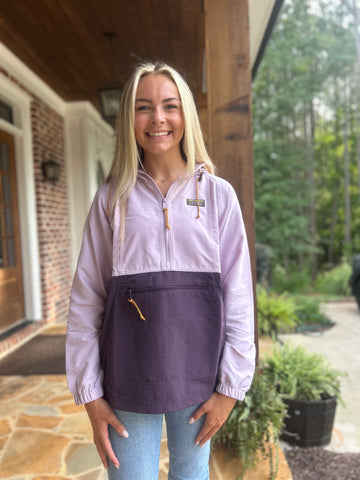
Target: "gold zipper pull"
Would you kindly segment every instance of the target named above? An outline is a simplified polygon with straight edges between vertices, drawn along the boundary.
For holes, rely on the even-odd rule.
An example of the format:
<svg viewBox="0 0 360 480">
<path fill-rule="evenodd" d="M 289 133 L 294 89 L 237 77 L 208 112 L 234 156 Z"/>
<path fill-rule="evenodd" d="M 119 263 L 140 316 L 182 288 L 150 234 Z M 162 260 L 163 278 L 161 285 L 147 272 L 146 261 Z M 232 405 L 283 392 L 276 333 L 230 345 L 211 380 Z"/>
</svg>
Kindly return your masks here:
<svg viewBox="0 0 360 480">
<path fill-rule="evenodd" d="M 128 302 L 129 302 L 134 305 L 138 312 L 141 319 L 141 320 L 146 321 L 146 320 L 137 304 L 136 303 L 131 297 L 131 291 L 130 294 L 130 298 L 128 298 Z"/>
<path fill-rule="evenodd" d="M 168 208 L 165 207 L 163 210 L 165 218 L 165 222 L 166 228 L 170 230 L 170 227 L 168 213 Z"/>
</svg>

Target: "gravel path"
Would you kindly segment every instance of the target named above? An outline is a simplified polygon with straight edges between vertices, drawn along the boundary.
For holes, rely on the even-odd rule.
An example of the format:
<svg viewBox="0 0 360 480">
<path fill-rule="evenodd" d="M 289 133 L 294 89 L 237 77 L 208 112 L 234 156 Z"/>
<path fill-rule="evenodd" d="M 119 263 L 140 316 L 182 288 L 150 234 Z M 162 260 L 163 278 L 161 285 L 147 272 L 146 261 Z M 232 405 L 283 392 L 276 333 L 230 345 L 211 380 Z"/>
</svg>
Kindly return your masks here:
<svg viewBox="0 0 360 480">
<path fill-rule="evenodd" d="M 318 447 L 311 447 L 313 448 L 287 450 L 284 452 L 290 469 L 292 474 L 293 480 L 360 480 L 360 453 L 337 453 Z"/>
</svg>

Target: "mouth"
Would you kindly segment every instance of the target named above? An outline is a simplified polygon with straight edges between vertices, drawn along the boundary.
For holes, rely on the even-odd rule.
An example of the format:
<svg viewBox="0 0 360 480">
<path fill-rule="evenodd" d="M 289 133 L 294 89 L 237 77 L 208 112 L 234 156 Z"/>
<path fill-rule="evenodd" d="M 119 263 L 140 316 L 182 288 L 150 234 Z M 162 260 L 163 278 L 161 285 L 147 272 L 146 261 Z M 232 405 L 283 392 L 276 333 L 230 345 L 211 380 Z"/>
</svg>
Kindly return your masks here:
<svg viewBox="0 0 360 480">
<path fill-rule="evenodd" d="M 171 133 L 171 131 L 158 131 L 154 132 L 146 132 L 146 134 L 147 136 L 152 138 L 157 137 L 165 137 L 170 135 Z"/>
</svg>

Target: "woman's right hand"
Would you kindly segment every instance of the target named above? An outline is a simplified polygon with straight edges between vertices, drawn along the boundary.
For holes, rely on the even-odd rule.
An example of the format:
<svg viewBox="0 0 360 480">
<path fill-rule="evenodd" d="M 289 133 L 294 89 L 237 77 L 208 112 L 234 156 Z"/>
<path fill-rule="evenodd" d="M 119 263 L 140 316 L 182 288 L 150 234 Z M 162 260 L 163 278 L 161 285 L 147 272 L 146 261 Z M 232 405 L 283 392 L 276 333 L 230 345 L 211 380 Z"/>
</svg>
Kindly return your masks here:
<svg viewBox="0 0 360 480">
<path fill-rule="evenodd" d="M 94 440 L 97 450 L 104 466 L 107 469 L 109 465 L 107 460 L 110 460 L 114 464 L 116 468 L 119 468 L 119 461 L 115 455 L 110 442 L 108 430 L 110 424 L 121 436 L 128 438 L 128 433 L 122 423 L 118 420 L 110 406 L 105 399 L 100 398 L 86 404 L 85 405 L 86 410 L 92 425 Z"/>
</svg>

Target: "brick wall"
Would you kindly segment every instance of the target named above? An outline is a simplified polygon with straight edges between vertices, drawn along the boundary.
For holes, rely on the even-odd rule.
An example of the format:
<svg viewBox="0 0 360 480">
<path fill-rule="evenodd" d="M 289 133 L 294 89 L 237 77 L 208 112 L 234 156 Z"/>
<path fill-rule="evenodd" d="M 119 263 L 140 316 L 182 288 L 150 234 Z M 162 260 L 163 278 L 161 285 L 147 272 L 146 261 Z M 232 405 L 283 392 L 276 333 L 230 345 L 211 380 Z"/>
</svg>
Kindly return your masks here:
<svg viewBox="0 0 360 480">
<path fill-rule="evenodd" d="M 31 107 L 32 130 L 33 138 L 35 179 L 37 214 L 42 294 L 43 318 L 47 323 L 65 318 L 68 307 L 71 279 L 71 272 L 70 227 L 69 223 L 65 157 L 64 152 L 64 119 L 38 99 L 34 98 Z M 60 165 L 60 180 L 54 184 L 44 180 L 41 166 L 44 159 L 48 160 L 51 155 Z"/>
<path fill-rule="evenodd" d="M 71 269 L 71 251 L 67 185 L 66 178 L 65 139 L 64 119 L 15 79 L 8 75 L 4 69 L 0 68 L 0 71 L 30 95 L 33 99 L 31 103 L 31 113 L 36 200 L 37 220 L 41 278 L 41 290 L 43 314 L 43 323 L 49 323 L 65 319 L 67 313 L 69 300 L 72 276 Z M 60 180 L 55 184 L 43 180 L 41 165 L 44 159 L 48 159 L 49 155 L 53 156 L 60 165 Z"/>
</svg>

